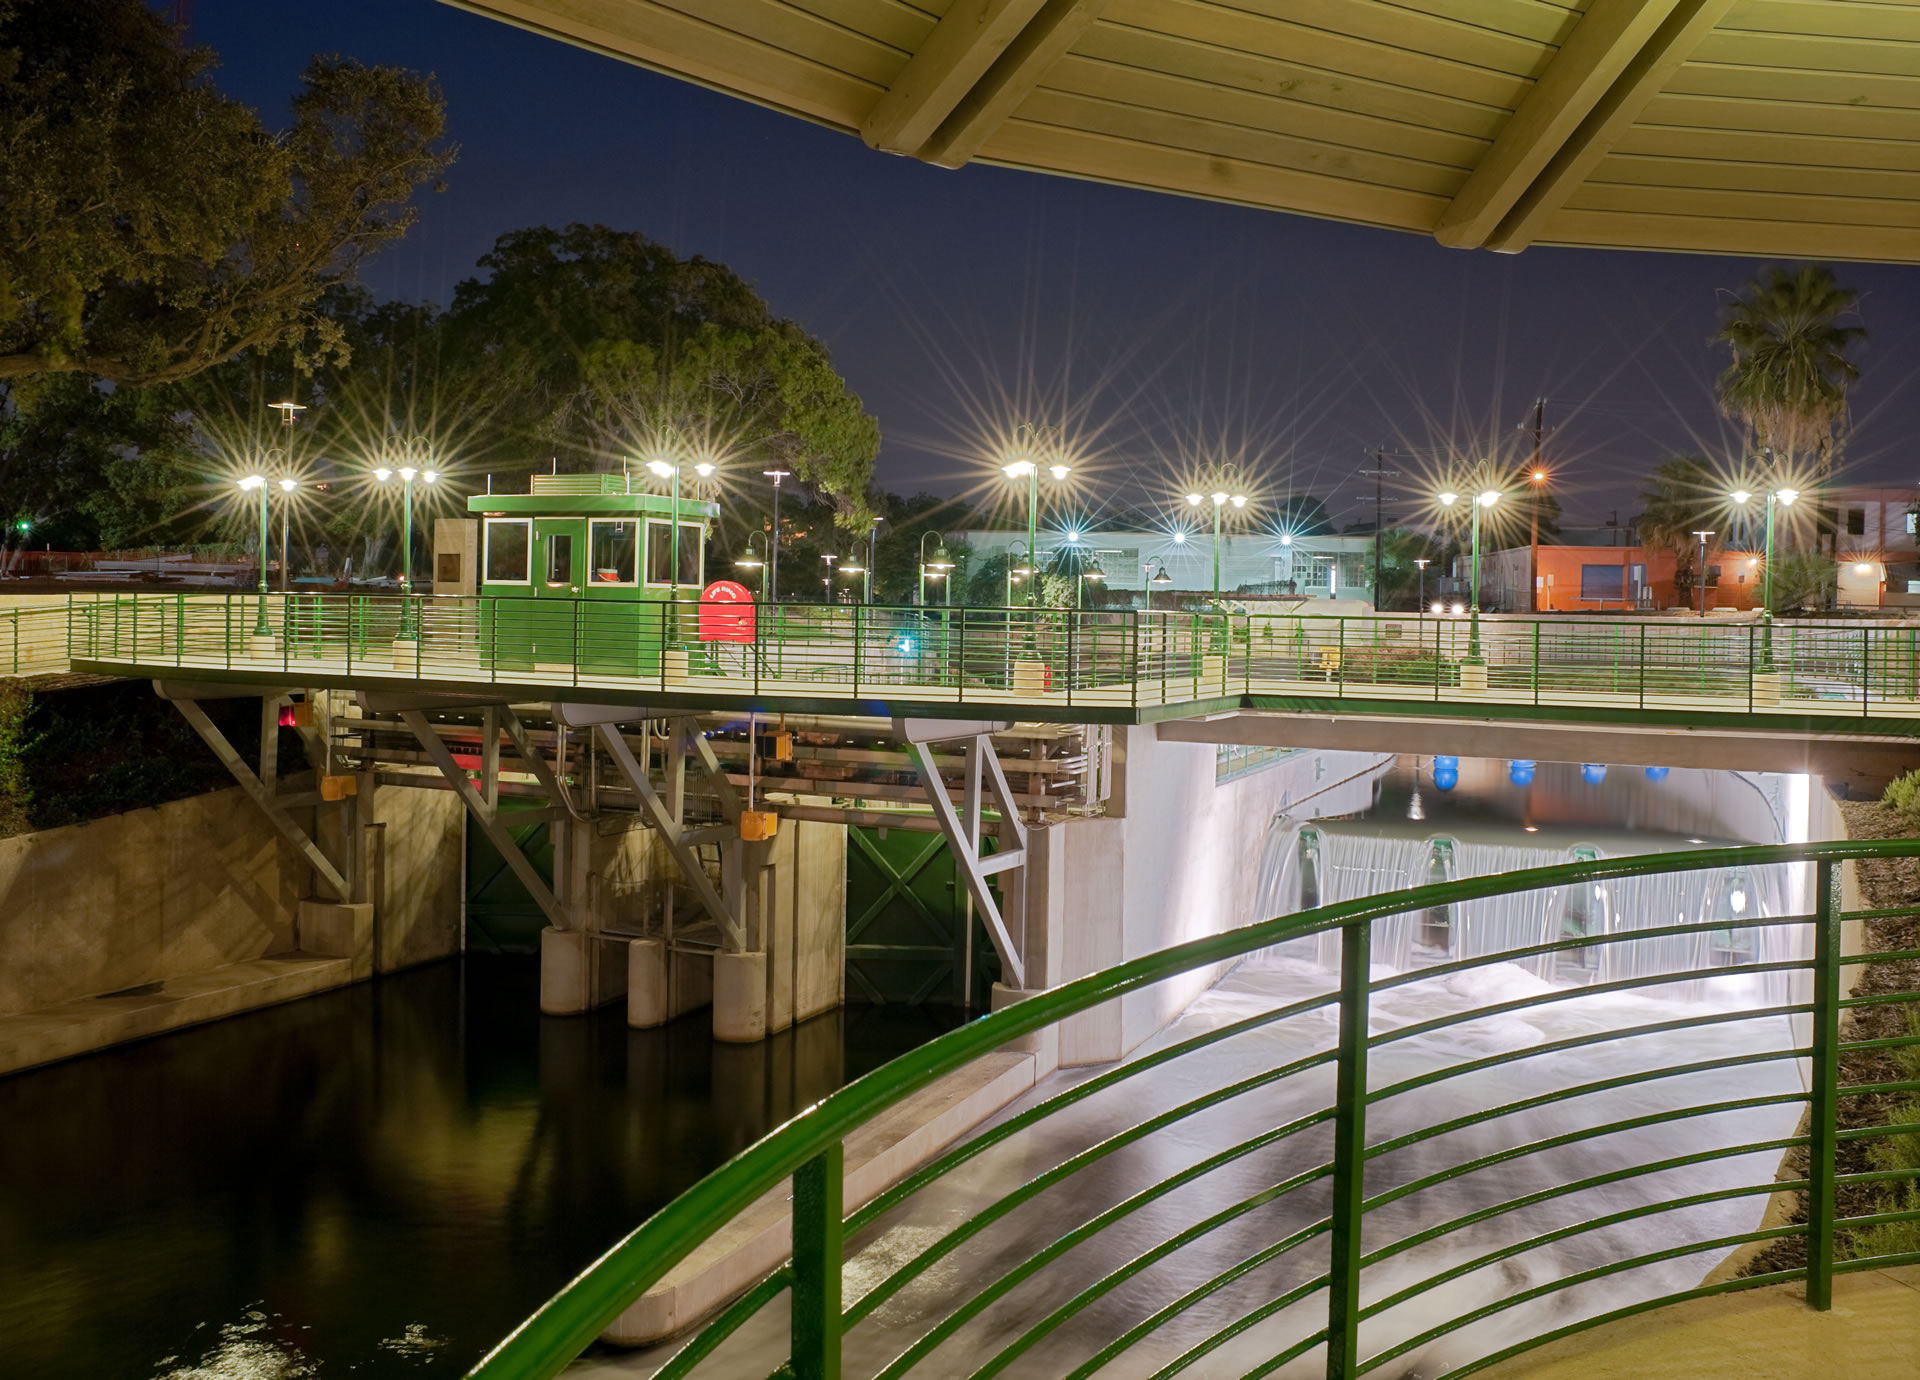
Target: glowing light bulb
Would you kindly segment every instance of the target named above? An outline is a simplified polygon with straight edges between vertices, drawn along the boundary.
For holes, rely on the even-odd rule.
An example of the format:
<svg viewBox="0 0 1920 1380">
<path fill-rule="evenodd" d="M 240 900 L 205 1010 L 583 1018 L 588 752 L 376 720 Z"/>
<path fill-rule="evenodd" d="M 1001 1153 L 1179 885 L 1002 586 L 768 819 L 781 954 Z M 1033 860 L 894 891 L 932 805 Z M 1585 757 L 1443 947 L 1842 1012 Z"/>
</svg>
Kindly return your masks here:
<svg viewBox="0 0 1920 1380">
<path fill-rule="evenodd" d="M 1049 467 L 1050 476 L 1056 481 L 1064 481 L 1071 472 L 1071 467 L 1063 464 L 1054 464 Z"/>
<path fill-rule="evenodd" d="M 1799 498 L 1799 490 L 1784 488 L 1776 491 L 1776 497 L 1782 505 L 1790 506 Z"/>
<path fill-rule="evenodd" d="M 1737 504 L 1744 505 L 1751 501 L 1752 495 L 1749 491 L 1741 490 L 1736 490 L 1729 495 L 1730 499 Z"/>
<path fill-rule="evenodd" d="M 1459 496 L 1455 493 L 1449 492 L 1443 492 L 1437 495 L 1438 501 L 1444 506 L 1450 507 L 1457 502 Z"/>
</svg>

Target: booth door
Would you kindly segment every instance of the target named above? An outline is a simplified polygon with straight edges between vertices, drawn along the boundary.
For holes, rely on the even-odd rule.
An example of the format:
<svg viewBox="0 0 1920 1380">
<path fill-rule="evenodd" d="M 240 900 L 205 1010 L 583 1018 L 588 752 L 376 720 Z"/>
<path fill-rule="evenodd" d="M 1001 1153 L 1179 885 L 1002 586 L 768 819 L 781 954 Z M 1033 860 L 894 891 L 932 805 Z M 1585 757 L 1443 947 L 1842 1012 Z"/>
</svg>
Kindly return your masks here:
<svg viewBox="0 0 1920 1380">
<path fill-rule="evenodd" d="M 531 630 L 537 664 L 553 667 L 570 666 L 577 660 L 577 603 L 581 598 L 586 558 L 586 525 L 583 518 L 537 518 L 534 523 L 531 577 L 535 599 Z"/>
</svg>

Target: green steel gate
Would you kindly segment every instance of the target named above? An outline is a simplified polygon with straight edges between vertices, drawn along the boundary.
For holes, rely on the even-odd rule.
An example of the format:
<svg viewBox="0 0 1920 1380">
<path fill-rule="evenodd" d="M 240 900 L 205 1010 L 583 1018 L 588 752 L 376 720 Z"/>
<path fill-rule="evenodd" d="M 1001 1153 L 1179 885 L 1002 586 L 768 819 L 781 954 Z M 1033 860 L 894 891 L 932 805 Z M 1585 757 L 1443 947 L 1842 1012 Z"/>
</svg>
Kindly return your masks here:
<svg viewBox="0 0 1920 1380">
<path fill-rule="evenodd" d="M 965 889 L 942 834 L 852 826 L 848 830 L 846 906 L 846 988 L 848 1001 L 876 1004 L 962 1005 L 968 968 L 964 946 L 972 933 L 973 1007 L 985 1007 L 992 980 L 998 977 L 998 961 L 978 924 L 969 926 Z"/>
<path fill-rule="evenodd" d="M 466 819 L 465 913 L 468 951 L 488 953 L 537 953 L 546 918 L 490 840 L 468 815 Z M 553 849 L 547 822 L 541 817 L 524 824 L 515 824 L 504 818 L 511 836 L 543 878 L 551 884 Z M 539 810 L 539 802 L 504 799 L 500 802 L 503 818 L 516 811 Z"/>
</svg>

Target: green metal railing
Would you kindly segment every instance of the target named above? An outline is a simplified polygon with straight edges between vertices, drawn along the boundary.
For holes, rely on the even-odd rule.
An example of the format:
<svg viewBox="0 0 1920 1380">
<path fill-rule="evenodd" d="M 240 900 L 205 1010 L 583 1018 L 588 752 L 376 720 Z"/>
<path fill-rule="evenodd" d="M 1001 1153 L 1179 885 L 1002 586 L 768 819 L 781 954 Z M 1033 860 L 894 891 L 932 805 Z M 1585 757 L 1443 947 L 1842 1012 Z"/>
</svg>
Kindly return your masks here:
<svg viewBox="0 0 1920 1380">
<path fill-rule="evenodd" d="M 269 637 L 256 636 L 256 594 L 112 596 L 68 606 L 66 643 L 72 658 L 145 672 L 162 668 L 424 678 L 473 683 L 645 689 L 739 699 L 858 699 L 888 697 L 960 704 L 1028 703 L 1107 714 L 1225 700 L 1257 707 L 1328 700 L 1365 705 L 1449 704 L 1463 698 L 1513 707 L 1920 718 L 1920 628 L 1889 624 L 1781 623 L 1771 628 L 1707 619 L 1483 618 L 1476 658 L 1467 619 L 1413 615 L 1352 616 L 822 605 L 764 605 L 750 612 L 751 642 L 692 636 L 702 616 L 689 605 L 604 599 L 446 598 L 300 593 L 267 596 Z"/>
<path fill-rule="evenodd" d="M 1266 1375 L 1324 1346 L 1327 1377 L 1359 1377 L 1490 1316 L 1655 1263 L 1789 1237 L 1805 1238 L 1806 1265 L 1665 1292 L 1450 1364 L 1461 1377 L 1546 1340 L 1665 1303 L 1799 1279 L 1813 1308 L 1829 1307 L 1836 1273 L 1920 1260 L 1920 1253 L 1846 1259 L 1848 1232 L 1920 1216 L 1917 1212 L 1838 1216 L 1837 1187 L 1914 1178 L 1920 1171 L 1838 1172 L 1835 1149 L 1843 1141 L 1920 1133 L 1920 1126 L 1841 1130 L 1839 1108 L 1846 1098 L 1920 1091 L 1920 1082 L 1843 1086 L 1839 1058 L 1849 1049 L 1920 1044 L 1913 1039 L 1848 1041 L 1841 1023 L 1848 1006 L 1914 1000 L 1914 993 L 1843 998 L 1846 968 L 1915 954 L 1843 954 L 1840 867 L 1846 860 L 1920 856 L 1920 839 L 1712 849 L 1581 862 L 1445 883 L 1330 905 L 1166 949 L 1065 984 L 948 1033 L 830 1095 L 682 1194 L 594 1263 L 474 1367 L 479 1380 L 534 1380 L 556 1374 L 631 1304 L 756 1201 L 792 1180 L 793 1256 L 694 1333 L 658 1376 L 683 1377 L 782 1292 L 790 1297 L 790 1354 L 774 1374 L 812 1380 L 842 1375 L 842 1340 L 944 1260 L 940 1299 L 908 1311 L 918 1334 L 889 1359 L 861 1371 L 892 1378 L 937 1355 L 931 1374 L 989 1376 L 1005 1372 L 1087 1308 L 1103 1305 L 1096 1350 L 1067 1367 L 1053 1358 L 1023 1372 L 1086 1377 L 1118 1358 L 1133 1358 L 1175 1318 L 1214 1328 L 1153 1372 L 1219 1375 L 1225 1347 L 1290 1307 L 1314 1310 L 1295 1336 L 1245 1373 Z M 1010 1042 L 1170 978 L 1199 973 L 1289 939 L 1338 934 L 1339 970 L 1333 989 L 1247 1014 L 1072 1083 L 942 1153 L 852 1212 L 842 1200 L 844 1142 L 908 1096 Z M 1786 984 L 1741 1006 L 1674 1004 L 1672 1017 L 1500 1049 L 1386 1083 L 1369 1081 L 1370 1060 L 1393 1042 L 1587 996 L 1727 976 L 1723 966 L 1543 990 L 1376 1032 L 1368 1017 L 1382 994 L 1402 985 L 1544 955 L 1733 928 L 1766 930 L 1795 942 L 1735 971 Z M 1493 896 L 1663 874 L 1810 862 L 1816 871 L 1812 915 L 1737 918 L 1590 934 L 1378 978 L 1370 974 L 1374 921 Z M 1335 1016 L 1327 1042 L 1274 1066 L 1242 1060 L 1236 1080 L 1201 1092 L 1184 1079 L 1178 1105 L 1104 1126 L 1101 1138 L 1038 1173 L 1025 1166 L 994 1184 L 999 1196 L 943 1230 L 910 1234 L 912 1255 L 897 1246 L 859 1273 L 865 1292 L 843 1304 L 846 1245 L 967 1163 L 1096 1094 L 1129 1085 L 1156 1068 L 1192 1069 L 1193 1056 L 1253 1031 L 1318 1012 Z M 1702 1129 L 1657 1158 L 1562 1183 L 1502 1177 L 1512 1196 L 1384 1241 L 1390 1207 L 1433 1185 L 1489 1170 L 1508 1171 L 1547 1151 L 1682 1125 Z M 1394 1097 L 1490 1072 L 1502 1097 L 1523 1062 L 1576 1049 L 1605 1053 L 1618 1073 L 1431 1121 L 1388 1139 L 1369 1134 L 1369 1117 Z M 1594 1264 L 1499 1295 L 1413 1335 L 1368 1341 L 1365 1325 L 1399 1303 L 1536 1248 L 1578 1239 Z M 1116 1323 L 1124 1288 L 1179 1250 L 1210 1241 L 1235 1256 L 1245 1243 L 1228 1227 L 1309 1187 L 1331 1195 L 1288 1235 L 1218 1270 L 1157 1307 L 1138 1302 Z M 1696 1101 L 1589 1126 L 1576 1113 L 1546 1129 L 1533 1113 L 1608 1090 L 1692 1092 L 1681 1084 L 1780 1060 L 1806 1070 L 1791 1091 Z M 1784 1192 L 1805 1194 L 1809 1220 L 1648 1250 L 1605 1232 L 1676 1210 Z M 1256 1174 L 1278 1164 L 1281 1176 L 1147 1247 L 1102 1236 L 1174 1193 L 1222 1174 Z M 1019 1260 L 1000 1248 L 960 1270 L 955 1252 L 995 1223 L 1010 1223 L 1043 1192 L 1085 1193 L 1092 1214 Z M 1774 1047 L 1649 1069 L 1633 1067 L 1634 1040 L 1782 1017 L 1792 1034 Z M 1169 1128 L 1208 1153 L 1121 1199 L 1086 1173 Z M 1704 1193 L 1660 1197 L 1658 1174 L 1805 1147 L 1810 1164 L 1803 1178 L 1722 1184 Z M 1228 1104 L 1256 1108 L 1332 1068 L 1332 1098 L 1295 1115 L 1255 1115 L 1255 1134 L 1217 1149 L 1191 1118 Z M 1407 1146 L 1505 1118 L 1493 1150 L 1409 1181 L 1381 1159 Z M 1231 1285 L 1312 1247 L 1308 1278 L 1221 1323 Z M 1363 1272 L 1390 1260 L 1405 1265 L 1432 1242 L 1456 1243 L 1469 1257 L 1377 1298 L 1363 1288 Z M 1706 1119 L 1772 1107 L 1803 1118 L 1803 1130 L 1730 1146 L 1715 1137 Z M 1627 1186 L 1651 1199 L 1568 1224 L 1533 1227 L 1573 1194 Z M 1093 1243 L 1101 1275 L 1062 1300 L 1045 1272 L 1075 1247 Z M 1020 1301 L 1038 1299 L 957 1353 L 941 1346 L 1001 1300 Z M 1522 1236 L 1488 1251 L 1478 1230 L 1504 1216 Z M 1329 1126 L 1332 1152 L 1316 1160 L 1296 1137 Z"/>
</svg>

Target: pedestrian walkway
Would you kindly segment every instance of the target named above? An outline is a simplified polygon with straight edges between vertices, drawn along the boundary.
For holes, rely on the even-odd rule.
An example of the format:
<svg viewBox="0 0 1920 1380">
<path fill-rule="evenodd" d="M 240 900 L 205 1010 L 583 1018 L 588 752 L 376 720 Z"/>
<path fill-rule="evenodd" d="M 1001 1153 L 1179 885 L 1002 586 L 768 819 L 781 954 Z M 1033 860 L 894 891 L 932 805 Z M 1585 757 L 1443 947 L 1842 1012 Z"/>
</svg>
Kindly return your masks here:
<svg viewBox="0 0 1920 1380">
<path fill-rule="evenodd" d="M 1911 1380 L 1920 1375 L 1920 1265 L 1838 1276 L 1832 1310 L 1822 1313 L 1805 1306 L 1803 1285 L 1795 1283 L 1682 1303 L 1574 1335 L 1479 1373 L 1488 1380 L 1799 1380 Z"/>
</svg>

